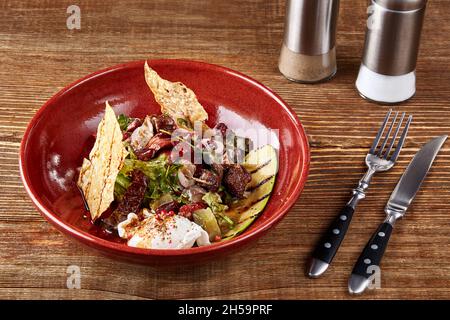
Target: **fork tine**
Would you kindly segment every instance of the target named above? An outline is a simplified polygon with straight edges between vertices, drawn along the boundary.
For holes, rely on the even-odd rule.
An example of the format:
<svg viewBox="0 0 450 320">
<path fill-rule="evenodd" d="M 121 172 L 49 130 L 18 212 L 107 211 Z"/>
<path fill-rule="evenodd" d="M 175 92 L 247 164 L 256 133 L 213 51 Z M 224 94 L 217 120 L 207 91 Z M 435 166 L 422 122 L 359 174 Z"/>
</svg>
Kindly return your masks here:
<svg viewBox="0 0 450 320">
<path fill-rule="evenodd" d="M 384 120 L 374 140 L 370 150 L 369 153 L 374 154 L 381 137 L 386 127 L 388 121 L 392 112 L 392 109 L 390 109 L 386 115 Z"/>
<path fill-rule="evenodd" d="M 398 144 L 394 153 L 391 157 L 390 160 L 394 162 L 396 162 L 404 143 L 407 135 L 410 124 L 412 121 L 412 116 L 411 114 L 408 118 L 408 120 L 404 128 Z"/>
<path fill-rule="evenodd" d="M 386 134 L 383 142 L 378 152 L 378 156 L 381 157 L 383 150 L 385 147 L 389 139 L 389 137 L 391 133 L 397 118 L 399 112 L 396 112 L 396 113 L 392 121 Z"/>
<path fill-rule="evenodd" d="M 395 132 L 391 142 L 387 150 L 384 155 L 384 159 L 387 159 L 394 145 L 397 138 L 398 134 L 400 130 L 405 116 L 405 112 L 403 112 L 401 117 L 399 121 Z"/>
</svg>

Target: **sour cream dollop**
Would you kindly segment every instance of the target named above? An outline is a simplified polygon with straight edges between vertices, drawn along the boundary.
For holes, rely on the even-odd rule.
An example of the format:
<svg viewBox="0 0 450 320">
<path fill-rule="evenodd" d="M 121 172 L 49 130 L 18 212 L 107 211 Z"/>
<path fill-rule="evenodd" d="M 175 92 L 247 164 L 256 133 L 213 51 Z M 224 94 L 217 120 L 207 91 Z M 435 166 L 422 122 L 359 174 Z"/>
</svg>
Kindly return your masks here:
<svg viewBox="0 0 450 320">
<path fill-rule="evenodd" d="M 118 232 L 120 237 L 128 240 L 127 244 L 133 247 L 153 249 L 182 249 L 191 248 L 196 242 L 198 246 L 210 245 L 208 233 L 198 225 L 186 218 L 178 215 L 168 216 L 161 217 L 150 213 L 144 209 L 145 220 L 140 221 L 135 213 L 128 214 L 127 219 L 118 225 Z"/>
</svg>

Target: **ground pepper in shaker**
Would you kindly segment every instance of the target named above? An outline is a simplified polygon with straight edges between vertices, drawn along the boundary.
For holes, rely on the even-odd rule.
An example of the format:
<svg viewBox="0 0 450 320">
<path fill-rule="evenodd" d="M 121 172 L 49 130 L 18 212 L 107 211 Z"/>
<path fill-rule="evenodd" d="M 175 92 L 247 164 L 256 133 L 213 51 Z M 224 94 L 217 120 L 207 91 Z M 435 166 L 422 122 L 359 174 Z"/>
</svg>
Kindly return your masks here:
<svg viewBox="0 0 450 320">
<path fill-rule="evenodd" d="M 286 10 L 284 38 L 279 60 L 279 70 L 286 78 L 292 81 L 308 83 L 312 83 L 330 79 L 336 72 L 336 51 L 335 47 L 336 29 L 339 7 L 339 0 L 286 0 Z"/>
<path fill-rule="evenodd" d="M 379 103 L 397 103 L 410 99 L 416 92 L 416 77 L 415 73 L 422 27 L 427 0 L 372 0 L 368 10 L 369 16 L 366 32 L 366 38 L 362 62 L 356 84 L 357 89 L 362 97 Z"/>
</svg>

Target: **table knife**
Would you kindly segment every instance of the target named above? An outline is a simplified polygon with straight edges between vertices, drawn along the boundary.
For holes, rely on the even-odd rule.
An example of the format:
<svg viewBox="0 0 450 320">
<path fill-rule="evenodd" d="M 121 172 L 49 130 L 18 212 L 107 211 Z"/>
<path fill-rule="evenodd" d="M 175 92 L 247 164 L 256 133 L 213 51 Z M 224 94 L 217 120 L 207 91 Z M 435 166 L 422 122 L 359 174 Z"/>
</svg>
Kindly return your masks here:
<svg viewBox="0 0 450 320">
<path fill-rule="evenodd" d="M 370 282 L 370 278 L 375 267 L 379 267 L 393 229 L 395 222 L 404 216 L 407 210 L 414 198 L 433 163 L 436 156 L 447 138 L 445 135 L 433 139 L 423 146 L 414 157 L 400 179 L 391 195 L 385 208 L 386 218 L 384 222 L 380 225 L 364 248 L 355 265 L 349 280 L 348 287 L 349 292 L 353 294 L 359 294 L 365 291 Z"/>
</svg>

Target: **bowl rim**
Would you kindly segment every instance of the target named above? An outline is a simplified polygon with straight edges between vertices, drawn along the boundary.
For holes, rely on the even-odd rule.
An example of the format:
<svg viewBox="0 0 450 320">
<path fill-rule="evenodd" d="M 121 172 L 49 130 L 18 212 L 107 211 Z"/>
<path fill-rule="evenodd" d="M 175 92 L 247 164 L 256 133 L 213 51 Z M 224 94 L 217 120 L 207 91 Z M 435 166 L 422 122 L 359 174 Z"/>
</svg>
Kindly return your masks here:
<svg viewBox="0 0 450 320">
<path fill-rule="evenodd" d="M 21 178 L 26 191 L 40 214 L 61 232 L 70 236 L 94 248 L 103 249 L 121 254 L 129 254 L 137 256 L 181 256 L 201 254 L 211 252 L 216 252 L 242 244 L 253 238 L 257 238 L 280 221 L 292 207 L 299 197 L 305 185 L 309 173 L 310 161 L 310 147 L 305 130 L 294 110 L 277 94 L 269 88 L 258 81 L 240 72 L 218 65 L 195 60 L 181 59 L 151 59 L 147 60 L 139 60 L 123 63 L 93 72 L 71 83 L 60 90 L 41 106 L 28 124 L 20 144 L 19 159 L 19 169 Z M 280 210 L 255 229 L 249 230 L 234 238 L 223 242 L 214 243 L 210 245 L 185 249 L 149 249 L 130 247 L 125 244 L 113 242 L 96 236 L 64 222 L 40 201 L 36 191 L 32 187 L 24 164 L 25 154 L 29 136 L 31 132 L 46 110 L 51 105 L 60 97 L 74 88 L 94 78 L 116 71 L 130 69 L 143 65 L 145 61 L 155 65 L 162 64 L 196 65 L 201 68 L 226 73 L 244 80 L 268 94 L 289 116 L 296 126 L 301 148 L 300 152 L 303 160 L 303 165 L 299 173 L 301 178 L 296 181 L 293 192 L 289 194 Z"/>
</svg>

